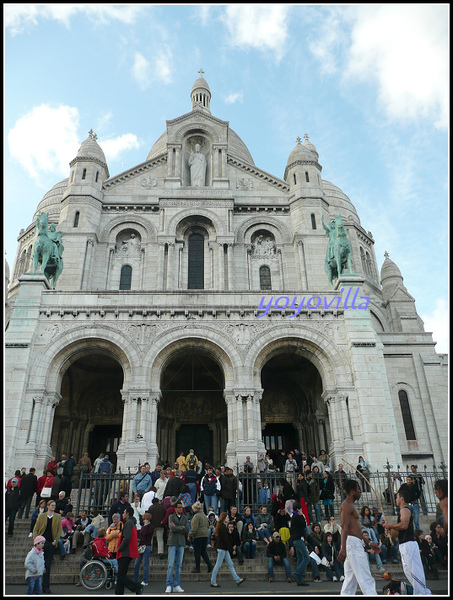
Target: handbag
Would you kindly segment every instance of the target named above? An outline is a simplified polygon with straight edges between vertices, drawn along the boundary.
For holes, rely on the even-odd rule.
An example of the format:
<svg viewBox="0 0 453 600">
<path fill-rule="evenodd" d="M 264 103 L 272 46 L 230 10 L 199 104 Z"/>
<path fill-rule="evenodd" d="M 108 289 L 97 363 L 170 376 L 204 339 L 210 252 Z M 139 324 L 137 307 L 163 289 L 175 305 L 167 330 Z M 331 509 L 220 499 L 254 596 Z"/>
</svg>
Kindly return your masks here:
<svg viewBox="0 0 453 600">
<path fill-rule="evenodd" d="M 143 554 L 144 553 L 146 549 L 146 545 L 140 545 L 138 548 L 138 552 L 139 554 Z"/>
<path fill-rule="evenodd" d="M 42 497 L 40 498 L 50 498 L 51 496 L 52 488 L 48 487 L 44 487 L 41 492 L 40 496 Z"/>
</svg>

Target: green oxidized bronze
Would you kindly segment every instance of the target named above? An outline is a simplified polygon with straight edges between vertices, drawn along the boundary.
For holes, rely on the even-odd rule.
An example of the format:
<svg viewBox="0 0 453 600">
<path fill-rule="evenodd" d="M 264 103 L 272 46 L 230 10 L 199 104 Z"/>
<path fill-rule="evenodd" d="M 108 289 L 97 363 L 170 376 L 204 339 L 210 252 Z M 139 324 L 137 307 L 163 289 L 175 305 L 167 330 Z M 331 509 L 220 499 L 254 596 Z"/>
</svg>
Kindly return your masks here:
<svg viewBox="0 0 453 600">
<path fill-rule="evenodd" d="M 56 224 L 51 224 L 48 228 L 48 214 L 39 212 L 37 217 L 36 226 L 38 234 L 33 246 L 33 273 L 35 273 L 39 262 L 41 265 L 41 272 L 45 275 L 54 290 L 59 276 L 63 269 L 63 262 L 62 255 L 64 248 L 62 241 L 63 232 L 56 230 Z"/>
<path fill-rule="evenodd" d="M 332 219 L 327 227 L 322 216 L 322 225 L 326 232 L 326 235 L 329 239 L 326 253 L 325 264 L 325 270 L 331 287 L 333 288 L 333 279 L 337 279 L 344 271 L 348 266 L 349 270 L 349 274 L 353 274 L 352 257 L 352 250 L 350 242 L 347 235 L 341 215 L 337 215 Z"/>
</svg>

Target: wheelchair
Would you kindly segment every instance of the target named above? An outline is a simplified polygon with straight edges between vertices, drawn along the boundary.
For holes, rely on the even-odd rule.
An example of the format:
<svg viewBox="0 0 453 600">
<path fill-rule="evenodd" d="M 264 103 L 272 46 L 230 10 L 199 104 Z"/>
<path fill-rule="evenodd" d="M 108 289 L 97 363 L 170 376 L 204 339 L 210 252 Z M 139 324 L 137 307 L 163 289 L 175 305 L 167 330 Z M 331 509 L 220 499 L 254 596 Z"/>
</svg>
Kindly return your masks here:
<svg viewBox="0 0 453 600">
<path fill-rule="evenodd" d="M 102 558 L 93 558 L 84 565 L 83 566 L 80 572 L 80 582 L 87 590 L 95 590 L 104 586 L 107 591 L 112 588 L 115 581 L 115 577 L 113 565 L 107 560 L 102 560 Z"/>
</svg>

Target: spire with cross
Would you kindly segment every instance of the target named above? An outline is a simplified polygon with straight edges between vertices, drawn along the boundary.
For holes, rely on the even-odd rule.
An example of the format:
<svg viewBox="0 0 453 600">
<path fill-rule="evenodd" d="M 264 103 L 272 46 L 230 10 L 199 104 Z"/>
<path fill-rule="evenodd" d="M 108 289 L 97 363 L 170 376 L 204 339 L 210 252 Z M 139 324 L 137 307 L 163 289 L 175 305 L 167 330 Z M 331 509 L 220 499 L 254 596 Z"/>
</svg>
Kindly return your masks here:
<svg viewBox="0 0 453 600">
<path fill-rule="evenodd" d="M 200 75 L 200 77 L 203 77 L 204 70 L 201 68 L 200 69 L 198 72 Z"/>
</svg>

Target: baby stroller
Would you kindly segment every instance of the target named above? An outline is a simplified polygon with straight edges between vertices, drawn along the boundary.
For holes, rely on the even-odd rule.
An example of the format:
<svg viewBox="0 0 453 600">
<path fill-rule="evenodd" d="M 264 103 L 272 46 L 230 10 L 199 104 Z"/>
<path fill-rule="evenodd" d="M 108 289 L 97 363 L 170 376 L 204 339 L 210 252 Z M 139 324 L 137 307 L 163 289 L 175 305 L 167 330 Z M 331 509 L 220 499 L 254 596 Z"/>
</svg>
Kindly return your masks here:
<svg viewBox="0 0 453 600">
<path fill-rule="evenodd" d="M 111 589 L 115 581 L 114 569 L 112 564 L 108 560 L 104 560 L 100 557 L 95 557 L 86 563 L 82 568 L 80 572 L 80 581 L 83 586 L 89 590 L 95 590 L 100 588 L 105 585 L 105 589 L 107 590 Z"/>
</svg>

